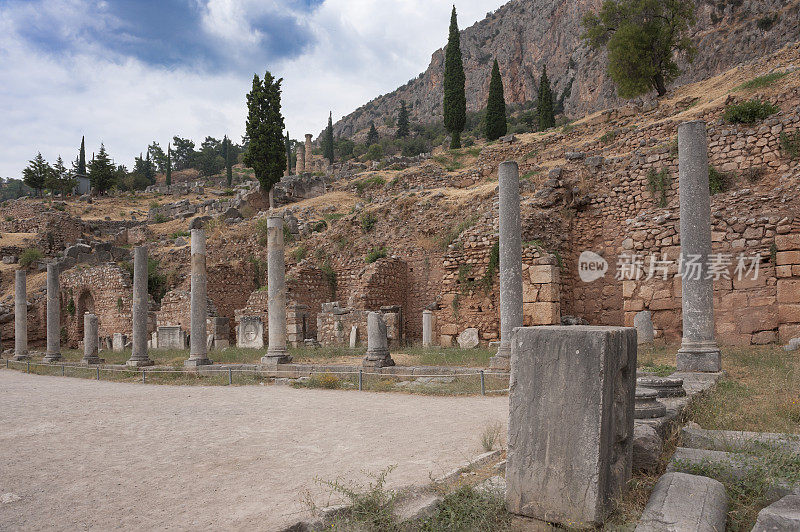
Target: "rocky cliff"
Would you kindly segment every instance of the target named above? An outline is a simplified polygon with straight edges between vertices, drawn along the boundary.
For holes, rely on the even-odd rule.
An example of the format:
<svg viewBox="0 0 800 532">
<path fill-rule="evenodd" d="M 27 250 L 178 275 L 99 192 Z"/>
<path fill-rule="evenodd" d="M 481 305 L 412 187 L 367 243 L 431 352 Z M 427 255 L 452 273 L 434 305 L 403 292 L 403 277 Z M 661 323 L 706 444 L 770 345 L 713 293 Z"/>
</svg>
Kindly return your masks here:
<svg viewBox="0 0 800 532">
<path fill-rule="evenodd" d="M 598 9 L 603 0 L 512 0 L 461 33 L 461 43 L 466 79 L 467 108 L 477 111 L 486 105 L 492 59 L 497 58 L 503 75 L 506 103 L 519 103 L 536 99 L 538 79 L 545 64 L 556 96 L 564 95 L 565 113 L 574 117 L 621 103 L 605 70 L 605 53 L 591 50 L 581 41 L 581 20 L 586 11 Z M 699 54 L 675 83 L 680 84 L 708 78 L 741 63 L 745 63 L 798 39 L 797 22 L 800 18 L 800 0 L 696 0 L 698 22 L 692 30 Z M 388 115 L 396 114 L 400 100 L 405 100 L 410 107 L 413 120 L 429 123 L 441 117 L 444 50 L 440 49 L 434 53 L 426 71 L 393 92 L 376 98 L 340 120 L 334 125 L 335 135 L 349 137 L 368 127 L 371 120 L 380 123 Z M 443 22 L 442 32 L 444 37 L 446 28 Z"/>
</svg>

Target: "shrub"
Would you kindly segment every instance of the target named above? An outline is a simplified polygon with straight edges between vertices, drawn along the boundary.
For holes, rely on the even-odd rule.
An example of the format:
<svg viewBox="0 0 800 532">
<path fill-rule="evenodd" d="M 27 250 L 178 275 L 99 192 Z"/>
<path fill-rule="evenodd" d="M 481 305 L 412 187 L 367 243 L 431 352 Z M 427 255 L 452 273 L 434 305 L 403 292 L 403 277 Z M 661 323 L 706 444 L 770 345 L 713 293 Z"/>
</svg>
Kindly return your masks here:
<svg viewBox="0 0 800 532">
<path fill-rule="evenodd" d="M 74 300 L 71 296 L 67 304 L 67 312 L 71 315 L 69 316 L 74 316 L 76 311 L 76 308 Z"/>
<path fill-rule="evenodd" d="M 778 107 L 768 102 L 764 102 L 757 99 L 752 99 L 741 103 L 728 105 L 725 109 L 724 114 L 724 121 L 731 123 L 740 123 L 751 124 L 764 119 L 780 110 Z"/>
<path fill-rule="evenodd" d="M 730 187 L 731 181 L 730 175 L 715 168 L 709 164 L 709 189 L 712 196 L 718 193 L 727 191 Z"/>
<path fill-rule="evenodd" d="M 322 264 L 320 268 L 331 290 L 333 297 L 335 297 L 337 289 L 338 281 L 336 272 L 327 261 Z"/>
<path fill-rule="evenodd" d="M 385 180 L 382 177 L 375 175 L 368 177 L 355 181 L 354 185 L 358 194 L 362 195 L 365 190 L 373 188 L 373 187 L 382 186 L 385 184 Z"/>
<path fill-rule="evenodd" d="M 617 135 L 617 131 L 615 130 L 609 130 L 600 137 L 599 140 L 601 143 L 606 144 L 613 141 L 616 137 Z"/>
<path fill-rule="evenodd" d="M 451 244 L 459 237 L 461 233 L 474 225 L 477 220 L 477 216 L 473 215 L 462 221 L 457 224 L 441 236 L 438 240 L 439 247 L 445 252 Z"/>
<path fill-rule="evenodd" d="M 182 231 L 178 231 L 171 234 L 171 238 L 174 239 L 182 237 L 189 237 L 190 235 L 191 234 L 187 231 L 183 230 Z"/>
<path fill-rule="evenodd" d="M 335 375 L 329 373 L 325 373 L 321 375 L 317 374 L 312 375 L 307 382 L 307 386 L 311 388 L 336 389 L 341 388 L 341 380 Z"/>
<path fill-rule="evenodd" d="M 365 257 L 365 263 L 369 264 L 373 263 L 379 259 L 387 257 L 387 250 L 383 247 L 372 247 Z"/>
<path fill-rule="evenodd" d="M 366 160 L 375 161 L 380 160 L 383 156 L 383 147 L 379 144 L 372 144 L 367 150 L 365 156 Z"/>
<path fill-rule="evenodd" d="M 268 226 L 268 222 L 267 217 L 263 217 L 258 219 L 255 225 L 255 230 L 258 244 L 263 247 L 267 245 Z"/>
<path fill-rule="evenodd" d="M 800 130 L 792 134 L 788 134 L 783 131 L 780 136 L 780 146 L 782 151 L 792 160 L 797 159 L 800 155 Z"/>
<path fill-rule="evenodd" d="M 647 176 L 648 180 L 648 186 L 652 194 L 659 197 L 658 205 L 661 207 L 666 207 L 667 203 L 667 191 L 669 187 L 669 175 L 667 170 L 663 169 L 658 172 L 651 168 L 648 172 Z"/>
<path fill-rule="evenodd" d="M 163 223 L 169 221 L 169 218 L 159 213 L 158 215 L 157 213 L 154 219 L 154 223 L 158 224 Z"/>
<path fill-rule="evenodd" d="M 305 245 L 300 245 L 292 251 L 293 256 L 296 262 L 300 262 L 306 258 L 308 250 Z"/>
<path fill-rule="evenodd" d="M 377 222 L 377 219 L 373 213 L 368 212 L 363 214 L 362 215 L 360 220 L 361 222 L 361 228 L 363 233 L 369 233 L 374 227 Z"/>
<path fill-rule="evenodd" d="M 19 263 L 21 267 L 26 268 L 30 267 L 33 263 L 42 259 L 43 255 L 41 251 L 35 248 L 28 248 L 21 253 L 19 259 Z"/>
</svg>

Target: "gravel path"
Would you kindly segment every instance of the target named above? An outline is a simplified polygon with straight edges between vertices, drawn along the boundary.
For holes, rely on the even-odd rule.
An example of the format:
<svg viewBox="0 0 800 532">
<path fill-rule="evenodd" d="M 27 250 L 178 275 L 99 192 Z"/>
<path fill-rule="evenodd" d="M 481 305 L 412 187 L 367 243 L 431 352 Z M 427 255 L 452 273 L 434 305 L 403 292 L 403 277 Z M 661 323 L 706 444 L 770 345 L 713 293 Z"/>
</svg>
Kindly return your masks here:
<svg viewBox="0 0 800 532">
<path fill-rule="evenodd" d="M 367 481 L 363 471 L 378 472 L 393 464 L 397 467 L 388 478 L 391 487 L 425 483 L 430 475 L 445 473 L 481 452 L 478 436 L 489 423 L 507 420 L 507 397 L 429 397 L 398 394 L 298 389 L 282 386 L 207 387 L 130 384 L 32 375 L 5 369 L 0 370 L 0 530 L 83 529 L 279 529 L 305 516 L 304 492 L 321 505 L 328 501 L 327 492 L 314 479 Z"/>
</svg>

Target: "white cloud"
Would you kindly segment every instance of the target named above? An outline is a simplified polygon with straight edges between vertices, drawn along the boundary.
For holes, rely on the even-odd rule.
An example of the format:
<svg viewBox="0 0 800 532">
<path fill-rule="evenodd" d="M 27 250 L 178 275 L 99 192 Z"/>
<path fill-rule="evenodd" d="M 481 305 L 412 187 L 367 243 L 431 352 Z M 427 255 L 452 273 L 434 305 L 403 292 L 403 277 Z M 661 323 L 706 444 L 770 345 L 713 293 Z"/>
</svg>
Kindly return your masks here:
<svg viewBox="0 0 800 532">
<path fill-rule="evenodd" d="M 244 132 L 245 98 L 254 72 L 261 74 L 267 70 L 284 79 L 283 101 L 287 127 L 293 138 L 302 138 L 304 133 L 317 134 L 324 126 L 330 109 L 336 120 L 377 95 L 391 91 L 426 69 L 433 51 L 445 44 L 451 3 L 426 0 L 328 0 L 313 13 L 304 15 L 288 0 L 256 1 L 210 0 L 204 13 L 203 31 L 234 49 L 256 46 L 264 37 L 247 22 L 286 3 L 286 13 L 303 20 L 316 37 L 316 43 L 296 59 L 252 66 L 252 73 L 197 73 L 188 67 L 171 69 L 151 66 L 135 59 L 117 57 L 86 42 L 79 53 L 53 55 L 34 49 L 18 36 L 13 13 L 0 7 L 0 124 L 0 177 L 19 177 L 24 166 L 39 150 L 50 161 L 60 155 L 67 161 L 75 158 L 81 135 L 85 135 L 89 154 L 103 142 L 118 162 L 132 167 L 133 158 L 155 139 L 164 146 L 175 135 L 190 137 L 198 143 L 207 135 L 222 137 L 225 133 L 237 140 Z M 466 27 L 505 2 L 470 0 L 458 4 L 460 27 Z M 75 0 L 62 0 L 64 9 L 75 8 Z"/>
</svg>

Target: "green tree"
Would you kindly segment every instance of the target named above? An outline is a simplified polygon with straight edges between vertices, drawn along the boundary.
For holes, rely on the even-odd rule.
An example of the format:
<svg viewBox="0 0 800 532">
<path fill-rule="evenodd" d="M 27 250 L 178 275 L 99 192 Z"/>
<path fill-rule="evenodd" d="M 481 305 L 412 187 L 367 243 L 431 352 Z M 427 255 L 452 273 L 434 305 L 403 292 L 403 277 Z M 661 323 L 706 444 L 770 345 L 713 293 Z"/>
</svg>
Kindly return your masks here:
<svg viewBox="0 0 800 532">
<path fill-rule="evenodd" d="M 246 134 L 249 139 L 247 150 L 244 157 L 244 163 L 249 167 L 253 168 L 255 176 L 259 181 L 263 190 L 268 191 L 270 200 L 270 207 L 274 206 L 272 191 L 274 184 L 280 181 L 286 164 L 283 132 L 284 128 L 284 121 L 281 111 L 281 87 L 282 79 L 276 79 L 267 70 L 263 80 L 259 79 L 258 75 L 254 75 L 251 92 L 247 94 L 248 114 L 246 125 Z"/>
<path fill-rule="evenodd" d="M 287 130 L 285 137 L 285 142 L 284 140 L 285 147 L 287 164 L 286 168 L 287 172 L 287 176 L 291 174 L 292 162 L 292 143 L 288 132 Z"/>
<path fill-rule="evenodd" d="M 538 128 L 542 131 L 555 126 L 554 105 L 552 92 L 547 74 L 545 64 L 540 80 L 537 101 Z"/>
<path fill-rule="evenodd" d="M 41 196 L 42 190 L 46 185 L 53 173 L 53 169 L 50 165 L 39 152 L 33 159 L 29 161 L 29 165 L 23 170 L 23 181 L 25 185 L 35 190 L 37 194 Z"/>
<path fill-rule="evenodd" d="M 157 142 L 153 141 L 148 147 L 148 153 L 150 154 L 151 160 L 154 166 L 154 170 L 163 174 L 166 170 L 166 163 L 167 157 L 164 151 Z"/>
<path fill-rule="evenodd" d="M 114 182 L 116 168 L 107 153 L 103 143 L 101 143 L 100 150 L 88 165 L 88 176 L 92 187 L 97 194 L 103 194 L 109 190 Z"/>
<path fill-rule="evenodd" d="M 398 127 L 396 133 L 396 138 L 404 138 L 409 136 L 409 114 L 404 100 L 401 100 L 400 105 L 398 117 Z"/>
<path fill-rule="evenodd" d="M 496 58 L 492 67 L 487 106 L 485 128 L 485 133 L 487 140 L 491 141 L 499 138 L 507 133 L 507 125 L 506 108 L 503 85 L 498 63 Z"/>
<path fill-rule="evenodd" d="M 445 55 L 443 112 L 445 129 L 451 134 L 451 149 L 461 148 L 460 136 L 465 124 L 466 115 L 465 78 L 460 47 L 460 36 L 457 21 L 456 9 L 453 5 L 449 30 L 449 35 Z"/>
<path fill-rule="evenodd" d="M 52 167 L 50 176 L 47 182 L 46 186 L 54 193 L 58 192 L 63 196 L 69 193 L 74 188 L 77 183 L 77 180 L 71 177 L 67 169 L 64 164 L 63 159 L 59 156 L 56 162 Z"/>
<path fill-rule="evenodd" d="M 165 182 L 167 186 L 171 186 L 171 173 L 172 169 L 171 154 L 171 146 L 168 142 L 167 159 L 166 158 L 165 176 Z"/>
<path fill-rule="evenodd" d="M 327 158 L 330 164 L 333 164 L 334 160 L 334 143 L 333 132 L 332 115 L 332 111 L 329 116 L 328 124 L 325 131 L 324 143 L 324 157 Z"/>
<path fill-rule="evenodd" d="M 231 145 L 231 141 L 225 136 L 223 140 L 223 155 L 225 162 L 226 174 L 226 178 L 227 186 L 230 187 L 232 186 L 232 162 L 233 150 Z"/>
<path fill-rule="evenodd" d="M 370 146 L 379 142 L 379 135 L 375 127 L 374 123 L 370 120 L 370 128 L 366 140 L 366 146 Z"/>
<path fill-rule="evenodd" d="M 677 55 L 683 54 L 690 63 L 696 55 L 696 49 L 689 36 L 689 29 L 696 21 L 694 2 L 682 0 L 604 0 L 599 13 L 589 12 L 583 18 L 584 33 L 582 37 L 594 48 L 608 47 L 608 73 L 617 86 L 618 94 L 624 98 L 632 98 L 654 89 L 660 97 L 666 93 L 666 85 L 675 79 L 680 73 L 676 60 Z"/>
<path fill-rule="evenodd" d="M 174 154 L 174 166 L 176 170 L 180 170 L 188 168 L 194 164 L 196 155 L 195 144 L 192 140 L 174 136 L 173 139 L 173 143 L 176 147 Z"/>
<path fill-rule="evenodd" d="M 155 183 L 155 169 L 153 164 L 151 160 L 150 153 L 149 149 L 148 149 L 145 162 L 145 172 L 144 176 L 150 185 L 151 184 Z"/>
<path fill-rule="evenodd" d="M 86 174 L 86 167 L 85 144 L 85 136 L 82 136 L 81 145 L 79 150 L 79 154 L 77 164 L 76 173 L 85 176 Z"/>
</svg>

